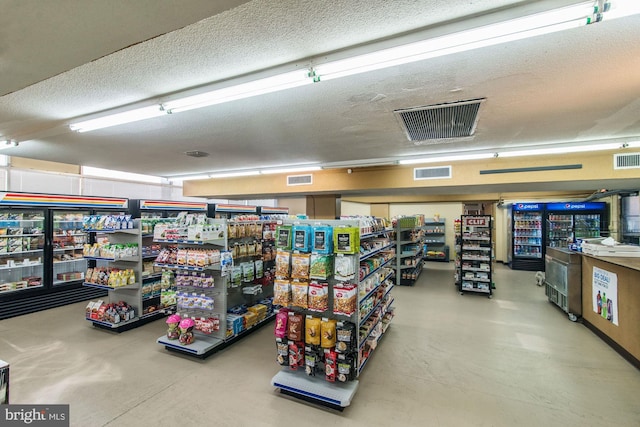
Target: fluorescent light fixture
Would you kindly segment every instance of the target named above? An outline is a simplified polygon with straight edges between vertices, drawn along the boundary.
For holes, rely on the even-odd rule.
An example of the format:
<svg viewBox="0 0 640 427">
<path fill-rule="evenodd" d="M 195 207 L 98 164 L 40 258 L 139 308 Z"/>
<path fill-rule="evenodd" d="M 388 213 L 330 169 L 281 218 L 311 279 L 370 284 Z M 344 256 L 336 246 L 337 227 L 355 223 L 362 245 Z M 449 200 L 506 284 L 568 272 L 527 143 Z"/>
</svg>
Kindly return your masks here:
<svg viewBox="0 0 640 427">
<path fill-rule="evenodd" d="M 0 150 L 12 148 L 16 147 L 19 145 L 17 141 L 11 140 L 4 140 L 0 141 Z"/>
<path fill-rule="evenodd" d="M 437 156 L 425 158 L 421 158 L 400 160 L 398 163 L 402 165 L 420 164 L 425 163 L 447 162 L 454 161 L 473 160 L 486 159 L 495 157 L 495 153 L 475 153 L 473 154 L 466 154 L 443 156 Z"/>
<path fill-rule="evenodd" d="M 83 176 L 90 176 L 131 181 L 148 183 L 159 184 L 163 183 L 163 178 L 156 176 L 125 172 L 107 169 L 98 168 L 86 166 L 81 166 L 81 172 Z"/>
<path fill-rule="evenodd" d="M 224 88 L 167 102 L 163 104 L 168 113 L 176 113 L 250 97 L 278 91 L 313 83 L 308 70 L 298 70 Z"/>
<path fill-rule="evenodd" d="M 611 6 L 609 10 L 603 14 L 603 20 L 610 20 L 630 16 L 636 14 L 640 14 L 640 2 L 637 0 L 611 0 Z"/>
<path fill-rule="evenodd" d="M 594 1 L 582 1 L 577 4 L 506 21 L 404 45 L 314 66 L 315 79 L 318 81 L 327 80 L 441 56 L 554 32 L 585 25 L 594 12 Z"/>
<path fill-rule="evenodd" d="M 0 166 L 4 167 L 9 166 L 9 156 L 5 155 L 0 155 Z"/>
<path fill-rule="evenodd" d="M 318 171 L 322 169 L 320 166 L 303 166 L 299 167 L 284 168 L 270 169 L 266 169 L 260 170 L 260 174 L 275 174 L 286 173 L 307 172 Z"/>
<path fill-rule="evenodd" d="M 636 147 L 640 146 L 640 142 L 634 142 L 620 143 L 609 143 L 584 145 L 562 146 L 556 146 L 541 148 L 532 148 L 523 150 L 505 151 L 498 151 L 498 157 L 501 158 L 542 155 L 555 154 L 566 154 L 588 152 L 608 150 L 612 150 L 630 147 Z"/>
<path fill-rule="evenodd" d="M 257 170 L 246 170 L 248 171 L 223 172 L 217 173 L 213 173 L 209 175 L 209 178 L 225 178 L 236 177 L 251 176 L 258 175 L 261 173 Z"/>
<path fill-rule="evenodd" d="M 118 125 L 134 122 L 164 115 L 165 113 L 158 104 L 153 106 L 145 107 L 105 116 L 98 118 L 70 124 L 69 126 L 72 131 L 77 131 L 81 133 Z"/>
<path fill-rule="evenodd" d="M 198 180 L 209 179 L 211 175 L 207 174 L 202 174 L 200 175 L 180 176 L 168 177 L 167 179 L 172 182 L 179 182 L 191 180 Z"/>
</svg>

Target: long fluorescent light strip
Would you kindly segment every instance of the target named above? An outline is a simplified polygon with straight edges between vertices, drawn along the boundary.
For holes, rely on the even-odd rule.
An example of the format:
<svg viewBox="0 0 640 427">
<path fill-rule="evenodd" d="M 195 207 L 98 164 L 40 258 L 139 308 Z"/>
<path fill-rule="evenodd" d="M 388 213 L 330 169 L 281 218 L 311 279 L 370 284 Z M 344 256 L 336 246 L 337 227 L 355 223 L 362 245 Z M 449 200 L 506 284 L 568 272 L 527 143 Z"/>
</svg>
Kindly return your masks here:
<svg viewBox="0 0 640 427">
<path fill-rule="evenodd" d="M 422 158 L 401 160 L 397 163 L 403 165 L 419 164 L 426 163 L 447 162 L 452 161 L 475 160 L 486 159 L 490 158 L 495 157 L 495 153 L 479 153 L 475 154 L 467 154 L 444 156 L 437 156 L 426 158 Z"/>
<path fill-rule="evenodd" d="M 299 70 L 249 82 L 212 91 L 164 103 L 164 108 L 170 113 L 176 113 L 236 100 L 283 90 L 313 83 L 313 80 L 309 77 L 307 69 Z"/>
<path fill-rule="evenodd" d="M 159 105 L 152 105 L 154 106 L 145 107 L 106 116 L 99 118 L 79 122 L 68 125 L 72 131 L 86 132 L 100 129 L 119 125 L 161 116 L 166 114 Z"/>
<path fill-rule="evenodd" d="M 587 24 L 587 17 L 593 14 L 593 0 L 574 5 L 507 21 L 400 46 L 345 59 L 317 65 L 314 70 L 318 80 L 327 80 L 422 60 L 426 59 L 479 48 L 577 27 Z"/>
<path fill-rule="evenodd" d="M 318 171 L 322 169 L 320 166 L 309 166 L 305 167 L 284 168 L 274 169 L 268 169 L 260 170 L 260 174 L 275 174 L 288 173 L 307 172 Z"/>
</svg>

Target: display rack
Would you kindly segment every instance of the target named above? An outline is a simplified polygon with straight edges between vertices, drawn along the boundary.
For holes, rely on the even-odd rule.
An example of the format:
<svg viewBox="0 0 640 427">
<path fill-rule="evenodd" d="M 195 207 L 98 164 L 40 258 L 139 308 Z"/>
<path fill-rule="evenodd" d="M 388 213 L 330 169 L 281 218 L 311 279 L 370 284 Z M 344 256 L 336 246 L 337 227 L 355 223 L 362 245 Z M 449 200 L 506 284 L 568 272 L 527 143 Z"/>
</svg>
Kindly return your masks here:
<svg viewBox="0 0 640 427">
<path fill-rule="evenodd" d="M 457 288 L 460 286 L 461 272 L 461 258 L 462 238 L 461 225 L 462 223 L 460 218 L 456 218 L 454 221 L 454 239 L 455 243 L 454 248 L 454 260 L 455 264 L 454 283 Z"/>
<path fill-rule="evenodd" d="M 414 216 L 398 218 L 395 225 L 395 232 L 397 253 L 396 264 L 396 284 L 402 285 L 413 286 L 421 273 L 425 256 L 424 237 L 425 233 L 424 226 L 424 215 L 416 215 Z"/>
<path fill-rule="evenodd" d="M 149 310 L 153 300 L 143 295 L 142 288 L 144 281 L 142 274 L 143 259 L 142 254 L 142 238 L 140 220 L 136 219 L 133 222 L 133 228 L 113 229 L 84 229 L 88 233 L 94 235 L 94 240 L 108 239 L 110 245 L 132 244 L 137 246 L 137 255 L 114 258 L 110 257 L 90 256 L 85 255 L 85 259 L 91 261 L 91 268 L 107 267 L 134 271 L 135 283 L 115 286 L 107 284 L 91 282 L 88 276 L 82 286 L 107 290 L 109 302 L 114 304 L 122 300 L 133 307 L 135 314 L 134 318 L 113 323 L 103 319 L 95 318 L 91 312 L 86 312 L 86 318 L 95 327 L 121 332 L 134 328 L 157 318 L 161 313 L 155 309 Z"/>
<path fill-rule="evenodd" d="M 429 261 L 434 261 L 449 262 L 449 248 L 446 244 L 446 222 L 445 218 L 438 218 L 436 221 L 435 217 L 433 221 L 425 221 L 423 228 L 424 232 L 425 255 L 424 260 Z"/>
<path fill-rule="evenodd" d="M 491 298 L 493 291 L 492 242 L 491 216 L 483 216 L 463 215 L 461 218 L 461 242 L 459 276 L 459 290 L 461 295 L 467 292 L 486 294 Z"/>
<path fill-rule="evenodd" d="M 306 342 L 304 333 L 300 345 L 304 347 L 305 356 L 323 354 L 315 363 L 325 367 L 318 370 L 318 376 L 311 376 L 304 370 L 314 369 L 309 367 L 293 370 L 291 366 L 286 366 L 272 378 L 271 384 L 285 394 L 328 407 L 341 410 L 350 405 L 359 385 L 358 377 L 374 353 L 378 343 L 386 331 L 394 313 L 392 295 L 395 253 L 395 243 L 390 236 L 394 229 L 384 228 L 371 229 L 364 224 L 370 224 L 371 219 L 356 218 L 331 221 L 317 221 L 311 220 L 285 221 L 285 225 L 310 225 L 316 233 L 316 227 L 332 227 L 336 242 L 340 242 L 347 229 L 358 229 L 359 253 L 349 254 L 331 252 L 328 256 L 332 259 L 332 263 L 348 264 L 355 273 L 354 279 L 340 277 L 335 270 L 330 273 L 326 280 L 314 281 L 326 284 L 328 293 L 326 311 L 316 311 L 296 305 L 295 298 L 287 308 L 287 316 L 303 315 L 305 328 L 310 328 L 313 320 L 329 323 L 335 320 L 339 329 L 350 325 L 356 337 L 352 348 L 345 347 L 334 362 L 338 367 L 326 368 L 331 362 L 326 359 L 335 349 L 324 344 L 320 345 Z M 343 283 L 351 283 L 357 286 L 353 313 L 349 315 L 339 314 L 341 304 L 337 304 L 336 295 L 341 295 Z M 332 369 L 345 374 L 339 369 L 350 360 L 354 360 L 350 370 L 351 380 L 346 376 L 331 382 L 325 379 L 324 374 Z M 276 338 L 277 345 L 293 346 L 295 342 L 289 334 L 286 338 Z M 287 357 L 285 364 L 293 362 Z M 274 303 L 278 300 L 277 294 Z"/>
<path fill-rule="evenodd" d="M 262 250 L 259 254 L 238 256 L 233 260 L 233 264 L 223 266 L 220 262 L 204 266 L 192 265 L 185 265 L 181 263 L 155 263 L 156 268 L 173 271 L 177 275 L 184 273 L 200 273 L 213 279 L 213 286 L 205 288 L 188 284 L 186 286 L 176 283 L 178 292 L 189 295 L 198 295 L 204 298 L 213 299 L 213 308 L 196 308 L 180 303 L 180 295 L 175 312 L 183 318 L 203 318 L 216 319 L 219 327 L 210 334 L 206 334 L 196 329 L 194 333 L 195 339 L 192 343 L 184 344 L 178 340 L 170 339 L 165 335 L 158 338 L 157 342 L 168 350 L 203 359 L 253 332 L 270 321 L 273 317 L 272 311 L 268 310 L 264 317 L 249 327 L 234 328 L 233 324 L 238 315 L 228 312 L 236 307 L 246 306 L 248 302 L 252 304 L 258 295 L 264 300 L 272 291 L 261 292 L 265 287 L 251 282 L 243 281 L 234 284 L 234 270 L 245 262 L 252 261 L 262 255 Z M 239 238 L 228 238 L 231 227 L 239 226 L 238 222 L 225 219 L 206 218 L 207 226 L 220 231 L 216 238 L 201 240 L 154 238 L 154 242 L 161 244 L 171 244 L 179 250 L 184 249 L 214 250 L 232 255 L 231 246 L 255 237 L 243 236 Z M 253 220 L 250 224 L 258 224 L 262 233 L 262 222 Z M 254 292 L 246 293 L 247 289 Z"/>
</svg>

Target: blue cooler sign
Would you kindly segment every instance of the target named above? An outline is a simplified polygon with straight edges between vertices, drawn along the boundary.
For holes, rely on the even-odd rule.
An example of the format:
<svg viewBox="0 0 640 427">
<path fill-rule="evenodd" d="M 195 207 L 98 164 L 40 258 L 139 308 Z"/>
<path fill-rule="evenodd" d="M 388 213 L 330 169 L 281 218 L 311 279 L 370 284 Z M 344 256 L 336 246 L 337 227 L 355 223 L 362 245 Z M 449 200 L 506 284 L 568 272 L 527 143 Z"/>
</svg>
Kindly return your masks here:
<svg viewBox="0 0 640 427">
<path fill-rule="evenodd" d="M 513 205 L 513 209 L 519 211 L 538 211 L 542 209 L 541 204 L 537 203 L 518 203 Z"/>
<path fill-rule="evenodd" d="M 551 203 L 547 204 L 547 211 L 571 211 L 578 210 L 582 211 L 591 210 L 603 210 L 606 205 L 604 202 L 568 202 L 566 203 Z"/>
</svg>

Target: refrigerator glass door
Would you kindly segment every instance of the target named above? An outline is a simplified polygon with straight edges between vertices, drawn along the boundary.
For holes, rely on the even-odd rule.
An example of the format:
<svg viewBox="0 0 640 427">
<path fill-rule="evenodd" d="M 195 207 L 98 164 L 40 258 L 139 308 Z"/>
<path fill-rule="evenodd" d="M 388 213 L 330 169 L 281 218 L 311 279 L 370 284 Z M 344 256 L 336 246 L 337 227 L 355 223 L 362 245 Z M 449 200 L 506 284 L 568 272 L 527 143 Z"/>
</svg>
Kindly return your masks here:
<svg viewBox="0 0 640 427">
<path fill-rule="evenodd" d="M 575 237 L 583 239 L 588 238 L 595 238 L 600 237 L 600 214 L 576 214 L 575 217 L 575 223 L 574 227 Z"/>
<path fill-rule="evenodd" d="M 547 217 L 547 238 L 548 236 L 547 246 L 557 248 L 568 248 L 568 241 L 573 241 L 573 215 L 569 214 L 563 214 L 549 213 Z"/>
<path fill-rule="evenodd" d="M 522 211 L 524 212 L 513 211 L 513 252 L 515 258 L 529 258 L 542 259 L 542 212 L 538 211 Z"/>
<path fill-rule="evenodd" d="M 87 262 L 83 257 L 83 245 L 90 242 L 88 236 L 83 230 L 83 218 L 89 215 L 90 211 L 64 210 L 53 210 L 53 233 L 52 237 L 53 263 L 53 285 L 58 286 L 83 280 L 87 267 Z"/>
<path fill-rule="evenodd" d="M 44 236 L 44 212 L 33 210 L 0 210 L 0 295 L 12 292 L 17 292 L 33 288 L 39 288 L 43 286 Z"/>
</svg>

